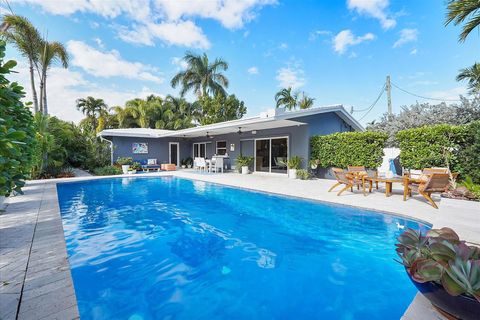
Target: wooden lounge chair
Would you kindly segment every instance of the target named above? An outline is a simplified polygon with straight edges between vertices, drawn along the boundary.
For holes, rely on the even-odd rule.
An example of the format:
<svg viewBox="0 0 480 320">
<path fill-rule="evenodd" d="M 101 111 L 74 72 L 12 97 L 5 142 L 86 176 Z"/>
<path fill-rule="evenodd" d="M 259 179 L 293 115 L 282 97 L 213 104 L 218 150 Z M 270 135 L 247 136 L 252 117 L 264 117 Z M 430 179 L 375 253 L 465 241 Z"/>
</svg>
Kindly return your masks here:
<svg viewBox="0 0 480 320">
<path fill-rule="evenodd" d="M 360 186 L 358 185 L 362 185 L 363 188 L 363 180 L 360 180 L 355 178 L 350 174 L 342 169 L 338 168 L 332 168 L 332 170 L 334 174 L 337 181 L 338 182 L 327 191 L 330 192 L 335 188 L 340 185 L 344 185 L 345 187 L 337 193 L 337 196 L 340 196 L 345 190 L 350 189 L 353 193 L 353 186 L 355 185 Z"/>
<path fill-rule="evenodd" d="M 362 178 L 368 176 L 367 170 L 366 170 L 365 166 L 349 166 L 347 167 L 348 173 L 349 173 L 357 180 L 362 180 Z M 360 187 L 360 184 L 357 184 L 357 189 L 361 188 Z M 377 185 L 377 190 L 378 188 L 378 183 Z"/>
<path fill-rule="evenodd" d="M 411 196 L 412 190 L 417 192 L 427 199 L 434 208 L 438 209 L 438 207 L 435 203 L 431 197 L 431 194 L 436 192 L 442 193 L 446 191 L 450 183 L 450 174 L 446 173 L 433 173 L 429 174 L 427 180 L 423 180 L 413 179 L 408 177 L 404 177 L 404 202 L 407 198 L 407 196 Z"/>
</svg>

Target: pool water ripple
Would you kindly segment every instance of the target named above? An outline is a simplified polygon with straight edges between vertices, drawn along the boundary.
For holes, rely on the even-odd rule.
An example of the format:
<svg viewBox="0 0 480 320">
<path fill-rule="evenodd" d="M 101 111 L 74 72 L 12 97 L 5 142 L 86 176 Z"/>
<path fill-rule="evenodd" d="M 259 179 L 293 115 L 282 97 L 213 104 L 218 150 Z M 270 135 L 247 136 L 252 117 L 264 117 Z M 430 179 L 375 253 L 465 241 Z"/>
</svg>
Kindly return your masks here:
<svg viewBox="0 0 480 320">
<path fill-rule="evenodd" d="M 395 262 L 394 242 L 400 232 L 396 223 L 417 229 L 429 228 L 419 222 L 351 207 L 339 206 L 226 187 L 193 180 L 155 177 L 151 178 L 121 178 L 58 184 L 58 194 L 73 279 L 82 319 L 388 319 L 399 319 L 417 291 L 408 279 L 402 266 Z"/>
</svg>

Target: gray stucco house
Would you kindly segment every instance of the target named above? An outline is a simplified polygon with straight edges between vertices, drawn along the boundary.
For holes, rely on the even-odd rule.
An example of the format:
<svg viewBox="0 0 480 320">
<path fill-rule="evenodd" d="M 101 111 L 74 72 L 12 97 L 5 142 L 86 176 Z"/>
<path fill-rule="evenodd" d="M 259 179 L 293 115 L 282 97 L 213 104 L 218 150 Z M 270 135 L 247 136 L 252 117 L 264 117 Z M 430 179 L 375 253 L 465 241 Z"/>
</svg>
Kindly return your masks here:
<svg viewBox="0 0 480 320">
<path fill-rule="evenodd" d="M 180 166 L 180 160 L 190 157 L 202 157 L 209 158 L 213 155 L 225 155 L 233 168 L 236 158 L 241 155 L 254 157 L 253 172 L 287 173 L 287 169 L 278 162 L 296 155 L 304 158 L 303 167 L 308 163 L 310 151 L 310 137 L 316 135 L 324 135 L 337 132 L 354 131 L 364 131 L 363 127 L 346 111 L 342 105 L 325 106 L 303 110 L 287 112 L 283 109 L 273 109 L 262 113 L 258 116 L 180 130 L 166 130 L 139 128 L 119 129 L 107 129 L 99 133 L 100 137 L 111 142 L 112 146 L 112 162 L 119 157 L 131 157 L 137 161 L 149 159 L 157 159 L 157 163 L 173 163 Z"/>
</svg>

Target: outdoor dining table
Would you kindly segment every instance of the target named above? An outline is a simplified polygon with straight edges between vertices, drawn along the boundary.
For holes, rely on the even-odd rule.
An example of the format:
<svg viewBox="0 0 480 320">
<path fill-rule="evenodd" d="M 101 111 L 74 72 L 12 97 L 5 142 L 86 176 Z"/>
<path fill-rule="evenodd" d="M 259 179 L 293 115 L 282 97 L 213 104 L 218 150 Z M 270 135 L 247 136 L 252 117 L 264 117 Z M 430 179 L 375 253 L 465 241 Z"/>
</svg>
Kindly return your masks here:
<svg viewBox="0 0 480 320">
<path fill-rule="evenodd" d="M 385 177 L 364 177 L 364 182 L 363 186 L 365 189 L 365 182 L 369 182 L 369 193 L 371 193 L 373 187 L 373 183 L 377 182 L 384 183 L 385 183 L 385 196 L 387 197 L 391 196 L 393 183 L 399 183 L 403 184 L 405 180 L 401 177 L 396 177 L 389 178 Z"/>
</svg>

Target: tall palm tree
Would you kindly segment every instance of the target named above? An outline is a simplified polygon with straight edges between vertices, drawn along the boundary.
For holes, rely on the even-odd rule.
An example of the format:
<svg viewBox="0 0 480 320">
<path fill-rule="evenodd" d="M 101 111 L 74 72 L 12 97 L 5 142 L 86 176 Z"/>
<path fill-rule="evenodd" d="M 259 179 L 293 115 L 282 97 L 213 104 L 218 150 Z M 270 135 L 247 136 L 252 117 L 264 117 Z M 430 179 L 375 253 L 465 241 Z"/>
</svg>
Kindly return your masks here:
<svg viewBox="0 0 480 320">
<path fill-rule="evenodd" d="M 480 93 L 480 63 L 475 63 L 474 65 L 468 68 L 461 69 L 459 74 L 457 75 L 456 80 L 459 81 L 467 81 L 467 85 L 469 89 L 471 94 Z"/>
<path fill-rule="evenodd" d="M 208 57 L 205 53 L 202 55 L 198 55 L 191 52 L 187 52 L 183 59 L 188 64 L 186 70 L 180 72 L 172 78 L 171 83 L 172 87 L 176 88 L 180 83 L 181 87 L 180 95 L 184 96 L 188 91 L 192 90 L 198 97 L 205 96 L 211 93 L 214 95 L 219 94 L 226 95 L 226 89 L 228 86 L 229 82 L 226 76 L 222 72 L 228 70 L 228 63 L 220 58 L 216 58 L 211 64 Z"/>
<path fill-rule="evenodd" d="M 43 41 L 42 46 L 40 49 L 39 66 L 40 64 L 40 110 L 42 110 L 44 114 L 48 114 L 47 99 L 46 88 L 47 76 L 47 72 L 50 67 L 56 62 L 60 62 L 63 67 L 66 68 L 68 67 L 68 63 L 69 57 L 66 49 L 62 43 L 58 42 L 53 42 Z"/>
<path fill-rule="evenodd" d="M 447 25 L 453 22 L 454 25 L 458 25 L 466 21 L 459 36 L 459 41 L 464 42 L 470 33 L 476 28 L 480 26 L 480 0 L 450 0 L 448 4 L 447 9 L 448 10 L 445 25 Z"/>
<path fill-rule="evenodd" d="M 137 98 L 126 102 L 126 107 L 129 111 L 133 118 L 137 120 L 138 125 L 142 128 L 149 128 L 150 126 L 151 105 L 145 100 Z"/>
<path fill-rule="evenodd" d="M 308 97 L 303 91 L 302 96 L 303 97 L 299 99 L 297 103 L 299 109 L 308 109 L 312 107 L 314 103 L 315 98 Z"/>
<path fill-rule="evenodd" d="M 292 89 L 290 86 L 289 88 L 285 88 L 279 91 L 275 94 L 276 106 L 278 108 L 283 106 L 284 107 L 289 110 L 295 109 L 297 105 L 298 96 L 298 92 L 293 92 L 292 94 Z"/>
<path fill-rule="evenodd" d="M 98 127 L 98 119 L 103 116 L 107 113 L 107 106 L 103 99 L 97 99 L 93 97 L 89 96 L 87 98 L 83 98 L 77 99 L 76 104 L 76 108 L 80 111 L 86 116 L 86 120 L 90 122 L 92 127 L 92 131 L 97 131 Z"/>
<path fill-rule="evenodd" d="M 27 59 L 29 64 L 30 78 L 34 111 L 35 113 L 39 111 L 39 107 L 37 93 L 35 85 L 34 67 L 37 65 L 39 58 L 42 39 L 38 30 L 24 17 L 16 15 L 4 15 L 2 19 L 2 23 L 4 26 L 2 33 L 8 41 L 14 44 L 22 55 Z"/>
<path fill-rule="evenodd" d="M 116 119 L 118 123 L 118 127 L 121 128 L 126 128 L 127 126 L 127 120 L 129 115 L 129 111 L 127 108 L 123 108 L 120 106 L 115 106 L 109 109 L 114 112 L 114 116 Z"/>
</svg>

